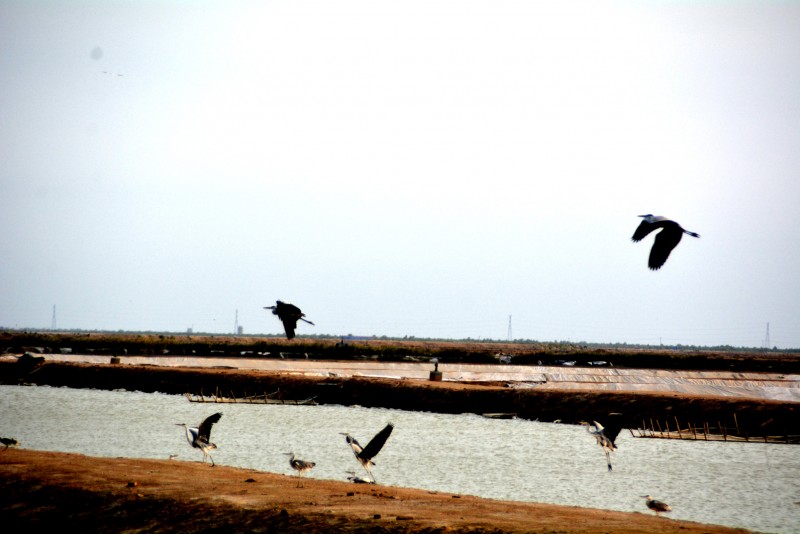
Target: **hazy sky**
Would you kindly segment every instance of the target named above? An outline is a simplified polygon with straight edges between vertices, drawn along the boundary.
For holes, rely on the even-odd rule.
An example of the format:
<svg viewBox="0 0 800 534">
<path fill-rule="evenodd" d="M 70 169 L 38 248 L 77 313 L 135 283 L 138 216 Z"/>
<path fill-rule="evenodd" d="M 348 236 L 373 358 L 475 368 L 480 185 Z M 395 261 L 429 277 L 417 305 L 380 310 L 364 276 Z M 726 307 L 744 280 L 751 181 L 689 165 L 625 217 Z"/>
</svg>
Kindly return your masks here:
<svg viewBox="0 0 800 534">
<path fill-rule="evenodd" d="M 279 333 L 282 325 L 264 307 L 282 299 L 299 305 L 317 326 L 299 325 L 298 333 L 507 339 L 510 315 L 516 339 L 749 346 L 761 346 L 770 324 L 770 345 L 800 348 L 800 2 L 547 2 L 491 0 L 315 1 L 2 1 L 0 11 L 0 327 L 50 328 L 55 304 L 58 328 L 233 332 L 237 318 L 245 333 Z M 702 237 L 685 237 L 660 272 L 646 268 L 652 236 L 634 245 L 630 237 L 644 213 L 665 214 Z"/>
</svg>

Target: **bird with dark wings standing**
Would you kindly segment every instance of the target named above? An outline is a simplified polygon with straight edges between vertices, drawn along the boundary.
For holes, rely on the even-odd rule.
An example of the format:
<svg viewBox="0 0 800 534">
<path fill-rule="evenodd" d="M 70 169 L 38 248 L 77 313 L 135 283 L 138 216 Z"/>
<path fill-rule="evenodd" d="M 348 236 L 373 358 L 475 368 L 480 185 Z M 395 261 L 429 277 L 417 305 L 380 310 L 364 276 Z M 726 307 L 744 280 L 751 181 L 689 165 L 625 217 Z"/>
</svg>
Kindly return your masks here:
<svg viewBox="0 0 800 534">
<path fill-rule="evenodd" d="M 639 242 L 654 230 L 661 229 L 656 235 L 649 257 L 648 265 L 651 270 L 658 270 L 664 265 L 671 252 L 679 243 L 684 233 L 697 238 L 701 237 L 696 233 L 691 232 L 682 228 L 678 223 L 661 216 L 655 216 L 651 214 L 638 216 L 643 218 L 632 237 L 632 242 Z"/>
<path fill-rule="evenodd" d="M 301 320 L 309 324 L 314 325 L 314 323 L 304 318 L 305 314 L 296 306 L 292 304 L 278 300 L 275 306 L 264 307 L 264 309 L 271 309 L 273 314 L 278 316 L 278 318 L 282 321 L 287 338 L 288 339 L 294 339 L 298 320 Z"/>
<path fill-rule="evenodd" d="M 350 446 L 356 458 L 366 471 L 369 476 L 372 483 L 375 483 L 375 479 L 370 469 L 374 464 L 373 458 L 378 454 L 385 444 L 395 426 L 389 422 L 383 429 L 374 436 L 366 446 L 362 448 L 358 441 L 348 433 L 340 433 L 346 437 L 346 443 Z"/>
<path fill-rule="evenodd" d="M 207 458 L 211 460 L 213 467 L 215 464 L 210 451 L 218 447 L 210 441 L 210 435 L 212 426 L 220 420 L 222 416 L 222 412 L 218 412 L 209 416 L 197 427 L 190 427 L 184 423 L 178 423 L 177 426 L 183 426 L 185 430 L 187 442 L 194 448 L 200 449 L 203 453 L 203 463 Z"/>
</svg>

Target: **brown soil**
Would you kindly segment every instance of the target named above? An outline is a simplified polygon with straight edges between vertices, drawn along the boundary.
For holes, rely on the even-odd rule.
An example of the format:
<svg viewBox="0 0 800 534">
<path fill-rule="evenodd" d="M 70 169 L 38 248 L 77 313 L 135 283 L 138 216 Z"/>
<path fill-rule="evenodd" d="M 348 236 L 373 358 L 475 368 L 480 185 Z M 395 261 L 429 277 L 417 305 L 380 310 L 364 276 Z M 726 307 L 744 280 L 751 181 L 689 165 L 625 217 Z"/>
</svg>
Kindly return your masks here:
<svg viewBox="0 0 800 534">
<path fill-rule="evenodd" d="M 93 532 L 337 532 L 605 532 L 722 533 L 747 531 L 656 517 L 643 507 L 643 513 L 627 513 L 541 504 L 498 501 L 420 490 L 309 479 L 299 488 L 295 477 L 193 462 L 158 460 L 97 458 L 73 454 L 11 449 L 0 453 L 0 514 L 5 532 L 20 532 L 30 528 Z"/>
</svg>

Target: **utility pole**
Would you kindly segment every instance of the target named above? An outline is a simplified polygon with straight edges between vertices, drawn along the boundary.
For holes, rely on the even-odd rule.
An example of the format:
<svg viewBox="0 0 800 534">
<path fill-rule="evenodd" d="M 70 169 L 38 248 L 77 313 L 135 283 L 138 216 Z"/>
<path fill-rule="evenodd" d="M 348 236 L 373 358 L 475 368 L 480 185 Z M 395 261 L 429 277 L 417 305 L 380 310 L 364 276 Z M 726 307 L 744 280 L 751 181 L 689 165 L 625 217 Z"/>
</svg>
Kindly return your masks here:
<svg viewBox="0 0 800 534">
<path fill-rule="evenodd" d="M 509 315 L 508 324 L 507 341 L 512 341 L 513 337 L 512 336 L 512 317 L 513 316 Z"/>
<path fill-rule="evenodd" d="M 55 330 L 57 326 L 56 315 L 56 306 L 54 303 L 53 307 L 52 316 L 51 326 L 51 330 Z"/>
<path fill-rule="evenodd" d="M 770 324 L 768 321 L 766 324 L 766 332 L 764 342 L 764 348 L 767 350 L 771 349 L 770 348 Z"/>
</svg>

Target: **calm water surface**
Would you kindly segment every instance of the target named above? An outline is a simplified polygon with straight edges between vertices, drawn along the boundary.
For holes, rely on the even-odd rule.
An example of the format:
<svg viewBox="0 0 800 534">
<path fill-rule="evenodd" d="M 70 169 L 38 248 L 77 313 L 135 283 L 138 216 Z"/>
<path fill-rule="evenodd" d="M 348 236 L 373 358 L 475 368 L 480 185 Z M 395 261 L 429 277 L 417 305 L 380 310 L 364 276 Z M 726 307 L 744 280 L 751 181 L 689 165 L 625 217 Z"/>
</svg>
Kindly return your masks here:
<svg viewBox="0 0 800 534">
<path fill-rule="evenodd" d="M 222 405 L 189 403 L 184 396 L 42 387 L 0 386 L 0 435 L 17 438 L 25 448 L 111 457 L 167 458 L 175 453 L 182 461 L 201 461 L 202 453 L 190 448 L 178 423 L 185 422 L 194 426 L 216 410 L 225 413 L 211 434 L 219 448 L 214 454 L 216 463 L 292 475 L 285 452 L 293 451 L 301 458 L 318 462 L 310 477 L 345 480 L 349 469 L 365 475 L 339 432 L 351 432 L 363 445 L 390 420 L 396 428 L 376 460 L 375 475 L 380 484 L 475 495 L 506 500 L 529 501 L 648 513 L 640 495 L 651 494 L 674 507 L 669 517 L 779 533 L 800 532 L 800 447 L 793 445 L 741 444 L 632 438 L 629 433 L 620 435 L 613 472 L 608 473 L 602 451 L 583 427 L 516 420 L 493 420 L 474 415 L 450 415 L 338 406 Z"/>
</svg>

